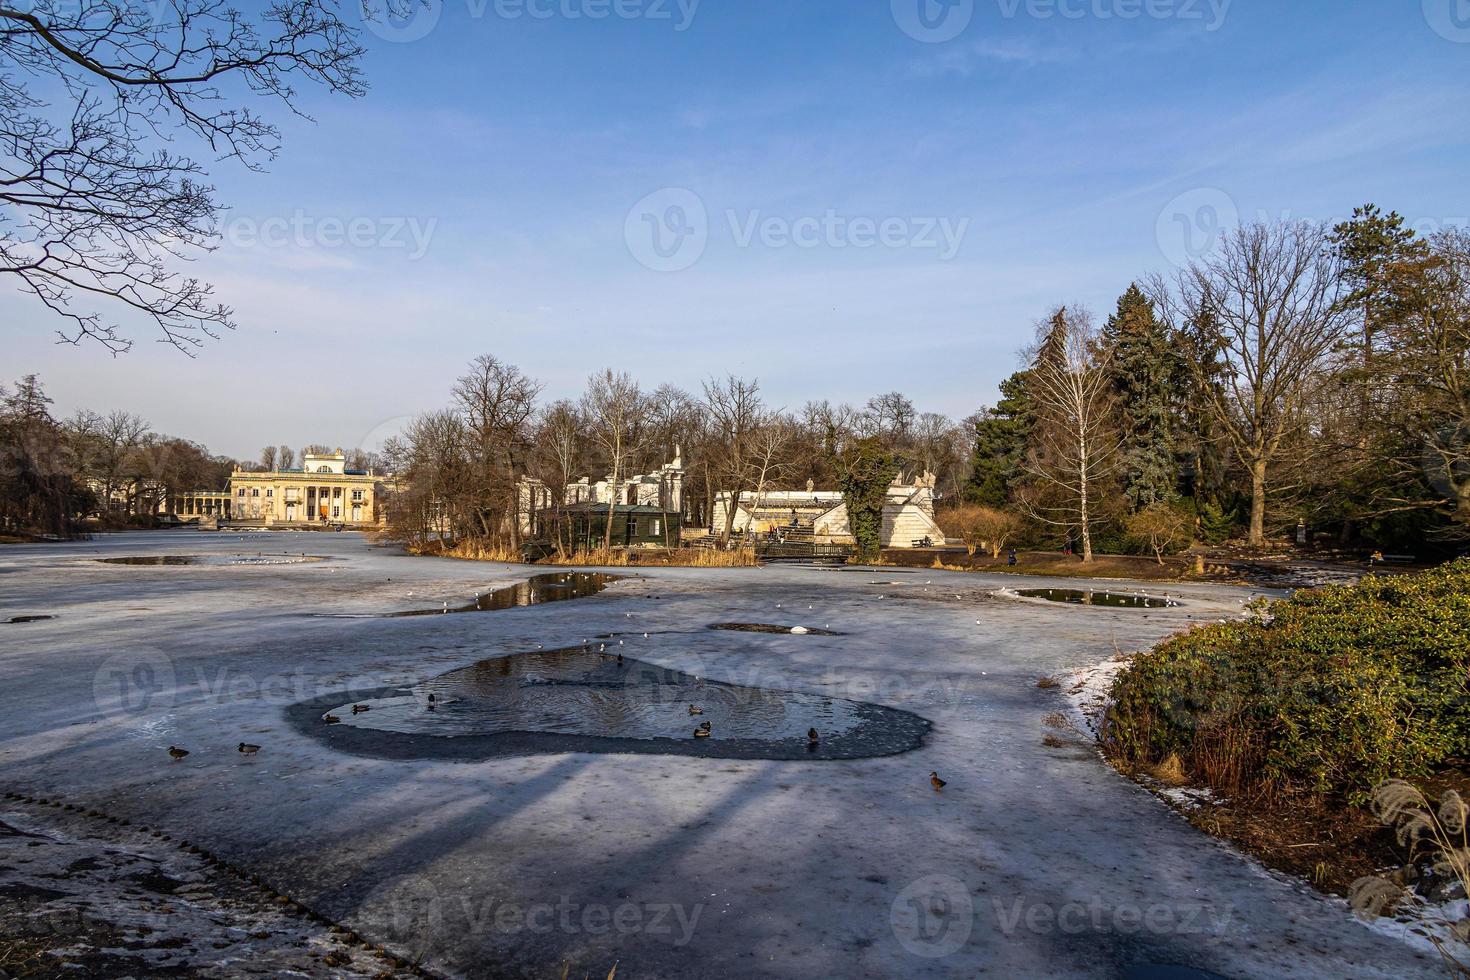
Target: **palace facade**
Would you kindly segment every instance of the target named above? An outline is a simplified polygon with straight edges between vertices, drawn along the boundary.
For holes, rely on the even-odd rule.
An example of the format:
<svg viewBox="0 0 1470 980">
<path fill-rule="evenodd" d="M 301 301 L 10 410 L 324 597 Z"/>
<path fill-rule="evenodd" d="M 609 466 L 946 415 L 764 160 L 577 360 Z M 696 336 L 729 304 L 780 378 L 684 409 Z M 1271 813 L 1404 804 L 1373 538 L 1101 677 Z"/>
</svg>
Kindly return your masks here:
<svg viewBox="0 0 1470 980">
<path fill-rule="evenodd" d="M 347 469 L 345 454 L 339 450 L 331 454 L 305 454 L 302 468 L 265 472 L 233 471 L 229 481 L 229 517 L 232 522 L 257 522 L 271 526 L 335 525 L 367 525 L 377 523 L 381 479 L 370 471 Z"/>
</svg>

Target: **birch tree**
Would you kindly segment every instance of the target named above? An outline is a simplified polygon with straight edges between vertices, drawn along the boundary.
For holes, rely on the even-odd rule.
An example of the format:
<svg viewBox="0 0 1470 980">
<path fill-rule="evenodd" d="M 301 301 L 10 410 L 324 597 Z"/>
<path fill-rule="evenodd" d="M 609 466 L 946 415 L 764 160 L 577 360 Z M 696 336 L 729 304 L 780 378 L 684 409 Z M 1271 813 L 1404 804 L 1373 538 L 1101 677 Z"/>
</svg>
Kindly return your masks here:
<svg viewBox="0 0 1470 980">
<path fill-rule="evenodd" d="M 1079 532 L 1084 563 L 1093 561 L 1092 528 L 1105 518 L 1097 496 L 1101 482 L 1117 468 L 1119 438 L 1110 421 L 1108 351 L 1097 342 L 1097 333 L 1086 310 L 1061 307 L 1045 322 L 1026 383 L 1034 414 L 1023 470 L 1029 482 L 1019 499 L 1023 508 L 1035 521 Z"/>
<path fill-rule="evenodd" d="M 610 468 L 610 486 L 608 510 L 603 547 L 610 551 L 617 505 L 623 489 L 623 482 L 641 454 L 646 431 L 644 424 L 646 411 L 645 398 L 638 384 L 626 373 L 607 369 L 590 377 L 582 405 L 592 439 L 607 458 Z"/>
</svg>

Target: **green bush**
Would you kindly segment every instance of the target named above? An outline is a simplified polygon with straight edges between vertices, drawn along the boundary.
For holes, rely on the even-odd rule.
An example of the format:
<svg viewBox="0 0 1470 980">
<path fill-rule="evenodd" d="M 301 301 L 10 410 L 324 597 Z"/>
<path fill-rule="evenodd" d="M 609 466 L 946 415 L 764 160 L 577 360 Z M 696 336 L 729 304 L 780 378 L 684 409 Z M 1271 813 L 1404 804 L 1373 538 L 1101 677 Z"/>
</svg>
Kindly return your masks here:
<svg viewBox="0 0 1470 980">
<path fill-rule="evenodd" d="M 1463 559 L 1433 570 L 1407 576 L 1369 577 L 1358 584 L 1305 591 L 1260 609 L 1258 618 L 1203 626 L 1172 638 L 1139 657 L 1115 684 L 1103 738 L 1110 753 L 1124 764 L 1147 767 L 1176 754 L 1193 777 L 1223 792 L 1342 794 L 1359 801 L 1383 778 L 1425 776 L 1449 758 L 1470 758 L 1470 560 Z"/>
</svg>

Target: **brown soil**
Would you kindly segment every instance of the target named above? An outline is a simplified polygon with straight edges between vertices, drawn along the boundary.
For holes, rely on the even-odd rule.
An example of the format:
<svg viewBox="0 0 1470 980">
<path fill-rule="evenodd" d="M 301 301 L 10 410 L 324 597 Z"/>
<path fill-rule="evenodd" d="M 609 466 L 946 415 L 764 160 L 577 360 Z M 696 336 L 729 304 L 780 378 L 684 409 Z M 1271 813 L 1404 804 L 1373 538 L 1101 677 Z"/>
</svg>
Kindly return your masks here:
<svg viewBox="0 0 1470 980">
<path fill-rule="evenodd" d="M 1406 857 L 1390 830 L 1382 825 L 1366 807 L 1308 797 L 1268 800 L 1228 800 L 1181 811 L 1192 825 L 1211 835 L 1225 839 L 1269 867 L 1305 879 L 1324 892 L 1345 897 L 1352 883 L 1363 876 L 1387 873 L 1404 865 Z M 1436 795 L 1448 788 L 1470 793 L 1470 773 L 1449 770 L 1431 779 L 1417 782 L 1427 794 Z"/>
</svg>

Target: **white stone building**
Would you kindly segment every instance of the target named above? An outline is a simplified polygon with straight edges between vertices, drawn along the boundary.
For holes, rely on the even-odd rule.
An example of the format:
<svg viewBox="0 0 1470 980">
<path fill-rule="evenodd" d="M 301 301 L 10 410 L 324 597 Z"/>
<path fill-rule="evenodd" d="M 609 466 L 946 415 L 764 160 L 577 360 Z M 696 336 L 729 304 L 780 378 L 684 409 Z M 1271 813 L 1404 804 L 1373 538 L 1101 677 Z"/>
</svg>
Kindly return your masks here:
<svg viewBox="0 0 1470 980">
<path fill-rule="evenodd" d="M 843 495 L 840 491 L 816 490 L 809 480 L 807 490 L 789 491 L 742 492 L 732 527 L 742 533 L 791 535 L 810 539 L 816 544 L 854 544 Z M 908 548 L 920 546 L 926 540 L 935 545 L 945 544 L 945 536 L 934 518 L 934 475 L 927 473 L 906 483 L 900 473 L 889 488 L 883 511 L 880 543 L 883 548 Z M 721 493 L 716 498 L 712 514 L 712 532 L 723 532 L 729 508 L 729 493 Z"/>
</svg>

